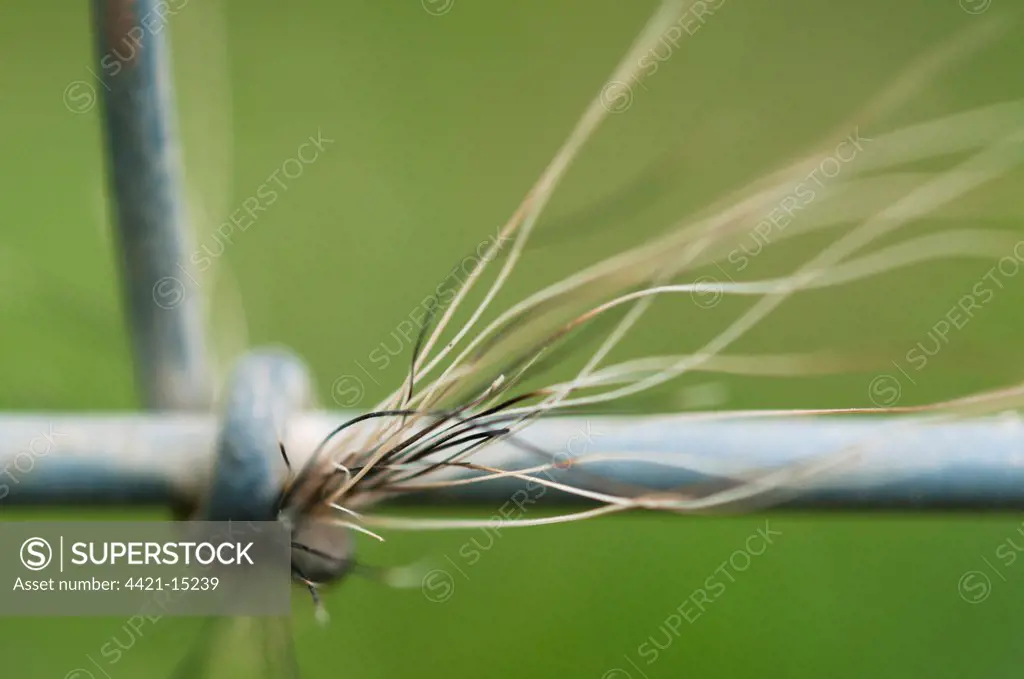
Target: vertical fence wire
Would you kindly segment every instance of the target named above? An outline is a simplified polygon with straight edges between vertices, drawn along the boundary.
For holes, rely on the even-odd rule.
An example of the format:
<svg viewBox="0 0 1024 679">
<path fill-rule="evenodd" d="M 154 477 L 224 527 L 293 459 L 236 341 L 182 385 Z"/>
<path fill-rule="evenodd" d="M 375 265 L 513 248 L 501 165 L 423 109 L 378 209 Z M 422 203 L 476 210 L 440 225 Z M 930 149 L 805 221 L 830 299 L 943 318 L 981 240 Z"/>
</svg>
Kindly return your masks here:
<svg viewBox="0 0 1024 679">
<path fill-rule="evenodd" d="M 98 72 L 102 87 L 101 98 L 113 219 L 118 246 L 124 302 L 134 354 L 136 382 L 142 402 L 149 409 L 199 410 L 209 408 L 211 393 L 204 332 L 204 303 L 187 256 L 191 235 L 188 228 L 182 183 L 182 162 L 176 126 L 166 7 L 162 0 L 93 0 L 92 8 Z"/>
<path fill-rule="evenodd" d="M 137 385 L 146 407 L 157 410 L 210 411 L 212 394 L 204 325 L 204 300 L 188 256 L 191 239 L 182 187 L 182 156 L 176 127 L 167 6 L 160 0 L 93 0 L 93 16 L 98 65 L 103 86 L 103 120 L 125 303 L 134 354 Z M 226 390 L 225 407 L 218 428 L 214 454 L 205 456 L 205 482 L 197 494 L 184 498 L 174 491 L 168 499 L 182 517 L 195 516 L 212 520 L 271 520 L 284 469 L 280 450 L 290 418 L 312 405 L 312 381 L 302 360 L 285 349 L 251 351 L 238 361 Z M 64 476 L 54 475 L 46 489 L 70 480 L 59 496 L 49 492 L 50 499 L 96 498 L 93 488 L 102 488 L 118 499 L 135 497 L 127 487 L 158 494 L 175 488 L 166 478 L 138 470 L 118 478 L 117 461 L 90 470 L 74 463 Z M 172 465 L 185 461 L 185 452 L 165 449 L 165 455 L 179 455 Z"/>
</svg>

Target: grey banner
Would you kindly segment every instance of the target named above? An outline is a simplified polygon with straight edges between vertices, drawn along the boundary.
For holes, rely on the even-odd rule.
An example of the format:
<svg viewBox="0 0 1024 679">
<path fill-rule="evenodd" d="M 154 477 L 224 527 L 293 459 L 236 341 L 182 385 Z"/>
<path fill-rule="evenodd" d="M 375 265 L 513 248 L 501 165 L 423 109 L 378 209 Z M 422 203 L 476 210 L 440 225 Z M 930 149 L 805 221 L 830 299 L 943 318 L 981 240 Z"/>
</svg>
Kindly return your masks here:
<svg viewBox="0 0 1024 679">
<path fill-rule="evenodd" d="M 0 527 L 0 616 L 95 616 L 106 615 L 181 616 L 218 615 L 274 616 L 290 614 L 290 534 L 280 522 L 1 522 Z"/>
</svg>

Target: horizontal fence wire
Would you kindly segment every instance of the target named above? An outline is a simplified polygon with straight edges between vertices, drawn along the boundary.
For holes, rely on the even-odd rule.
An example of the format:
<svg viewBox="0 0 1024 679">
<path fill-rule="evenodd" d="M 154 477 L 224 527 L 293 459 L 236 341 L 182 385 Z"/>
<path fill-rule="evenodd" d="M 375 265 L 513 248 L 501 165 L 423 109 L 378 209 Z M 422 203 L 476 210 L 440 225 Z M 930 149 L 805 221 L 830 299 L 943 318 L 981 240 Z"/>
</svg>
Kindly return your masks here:
<svg viewBox="0 0 1024 679">
<path fill-rule="evenodd" d="M 526 447 L 543 448 L 559 463 L 550 478 L 590 488 L 595 473 L 619 483 L 665 488 L 735 479 L 856 446 L 861 453 L 850 463 L 813 478 L 794 490 L 782 508 L 870 510 L 1018 510 L 1024 508 L 1024 423 L 998 419 L 939 424 L 893 418 L 696 419 L 692 416 L 603 417 L 537 420 L 518 436 L 527 446 L 501 441 L 480 452 L 480 463 L 520 469 L 540 463 Z M 356 413 L 313 411 L 288 415 L 288 409 L 301 402 L 302 371 L 291 371 L 292 396 L 278 397 L 277 407 L 243 400 L 236 408 L 263 408 L 258 434 L 245 433 L 246 424 L 229 416 L 223 430 L 217 416 L 193 414 L 45 414 L 0 416 L 0 505 L 201 505 L 212 483 L 228 504 L 244 510 L 285 479 L 285 467 L 272 437 L 288 418 L 283 441 L 294 466 L 303 464 L 322 437 Z M 527 483 L 508 478 L 409 497 L 411 503 L 499 507 Z M 247 381 L 264 383 L 249 393 L 267 396 L 277 387 L 270 377 L 274 370 L 288 374 L 286 358 L 273 369 L 275 358 L 265 356 L 249 365 Z M 235 448 L 256 452 L 236 456 L 234 468 L 224 461 L 222 430 L 233 436 L 253 436 L 252 442 Z M 577 502 L 563 493 L 551 491 L 539 499 L 542 506 Z M 575 459 L 613 454 L 618 460 L 594 465 L 572 464 Z"/>
</svg>

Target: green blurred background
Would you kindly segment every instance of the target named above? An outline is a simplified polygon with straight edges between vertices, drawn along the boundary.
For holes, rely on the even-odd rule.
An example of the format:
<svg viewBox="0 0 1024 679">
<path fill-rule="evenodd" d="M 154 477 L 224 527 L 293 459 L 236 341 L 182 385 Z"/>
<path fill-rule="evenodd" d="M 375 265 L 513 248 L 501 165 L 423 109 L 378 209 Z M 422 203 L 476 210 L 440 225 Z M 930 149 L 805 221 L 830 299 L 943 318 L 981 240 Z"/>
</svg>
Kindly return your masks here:
<svg viewBox="0 0 1024 679">
<path fill-rule="evenodd" d="M 311 364 L 323 403 L 333 408 L 331 385 L 374 351 L 459 259 L 506 220 L 648 17 L 655 3 L 577 0 L 472 3 L 404 2 L 217 3 L 189 0 L 171 21 L 194 218 L 205 238 L 317 130 L 335 141 L 217 261 L 234 285 L 217 287 L 217 326 L 243 301 L 251 344 L 289 344 Z M 352 579 L 330 594 L 330 626 L 316 628 L 308 602 L 296 595 L 295 635 L 304 676 L 313 677 L 805 677 L 1005 677 L 1024 663 L 1024 566 L 1002 566 L 994 552 L 1010 538 L 1024 545 L 1021 516 L 773 516 L 770 526 L 783 535 L 648 666 L 637 648 L 652 636 L 665 645 L 664 620 L 764 523 L 765 518 L 691 519 L 639 516 L 506 533 L 455 581 L 454 596 L 442 603 Z M 564 183 L 509 294 L 518 296 L 659 228 L 786 161 L 846 119 L 916 56 L 1011 4 L 943 0 L 747 3 L 726 0 L 598 135 Z M 88 7 L 49 2 L 4 7 L 0 24 L 0 156 L 6 212 L 0 244 L 0 407 L 9 410 L 115 410 L 137 408 L 120 311 L 97 110 L 70 111 L 61 98 L 69 84 L 92 78 Z M 852 349 L 901 358 L 992 265 L 968 259 L 912 267 L 842 289 L 810 293 L 787 304 L 735 346 L 740 353 Z M 1024 294 L 1012 283 L 960 331 L 903 394 L 903 403 L 919 403 L 1013 382 L 1024 372 L 1019 350 Z M 717 393 L 716 408 L 867 406 L 871 372 L 814 378 L 690 377 L 627 405 L 638 413 L 706 406 L 694 394 Z M 131 642 L 122 619 L 7 620 L 0 620 L 0 676 L 59 678 L 82 666 L 113 638 Z M 1021 96 L 1024 31 L 1012 25 L 1000 43 L 947 71 L 899 110 L 862 131 L 868 136 L 909 121 Z M 723 327 L 743 305 L 702 310 L 677 298 L 627 342 L 628 353 L 693 350 Z M 191 620 L 147 626 L 118 663 L 104 666 L 110 677 L 163 677 L 195 633 Z M 605 225 L 575 218 L 668 152 L 678 161 L 664 191 L 641 198 L 644 207 Z M 396 534 L 384 545 L 361 543 L 363 558 L 381 565 L 456 555 L 481 533 Z M 836 234 L 823 233 L 788 242 L 759 261 L 764 271 L 783 271 L 808 258 Z M 366 395 L 351 407 L 368 407 L 403 378 L 397 362 L 365 382 Z M 991 595 L 975 605 L 963 601 L 957 583 L 971 570 L 991 575 Z M 3 510 L 8 520 L 65 514 Z M 1021 200 L 1005 190 L 985 200 Z"/>
</svg>

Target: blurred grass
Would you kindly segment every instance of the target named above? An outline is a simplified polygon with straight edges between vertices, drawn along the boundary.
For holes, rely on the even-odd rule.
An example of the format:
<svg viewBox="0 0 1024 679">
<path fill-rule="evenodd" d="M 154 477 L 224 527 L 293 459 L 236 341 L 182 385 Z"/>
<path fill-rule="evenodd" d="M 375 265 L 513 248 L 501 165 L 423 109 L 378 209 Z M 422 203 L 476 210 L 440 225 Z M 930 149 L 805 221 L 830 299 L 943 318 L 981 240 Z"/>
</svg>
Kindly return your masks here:
<svg viewBox="0 0 1024 679">
<path fill-rule="evenodd" d="M 191 0 L 173 20 L 187 156 L 195 197 L 205 200 L 207 229 L 220 222 L 319 129 L 335 142 L 222 256 L 244 296 L 251 343 L 287 343 L 311 364 L 324 404 L 336 377 L 352 374 L 463 255 L 507 218 L 645 20 L 653 4 L 574 0 L 475 4 L 458 1 L 444 17 L 429 16 L 418 3 L 320 2 L 291 8 L 265 1 L 229 4 L 223 44 L 210 3 Z M 1010 565 L 983 604 L 969 606 L 956 592 L 961 575 L 996 564 L 995 549 L 1020 528 L 1020 517 L 776 517 L 770 521 L 784 535 L 648 666 L 637 646 L 666 638 L 658 626 L 765 522 L 762 517 L 686 520 L 642 516 L 505 534 L 469 568 L 459 550 L 481 533 L 396 535 L 384 546 L 363 544 L 362 557 L 373 563 L 401 563 L 429 553 L 465 567 L 450 601 L 434 604 L 421 596 L 352 580 L 330 595 L 331 626 L 315 628 L 308 603 L 296 597 L 295 635 L 308 677 L 601 676 L 619 666 L 640 679 L 628 656 L 649 676 L 936 677 L 1003 676 L 1019 667 L 1024 579 Z M 551 207 L 555 216 L 583 209 L 636 174 L 668 148 L 681 148 L 683 170 L 671 193 L 626 224 L 540 247 L 510 289 L 519 295 L 592 259 L 595 252 L 625 245 L 781 163 L 839 123 L 918 53 L 983 17 L 966 14 L 955 1 L 840 4 L 790 0 L 757 6 L 725 2 L 596 138 Z M 5 217 L 0 302 L 0 409 L 132 409 L 136 404 L 119 310 L 96 111 L 73 114 L 60 101 L 67 84 L 91 78 L 87 8 L 47 3 L 6 7 L 0 29 Z M 737 346 L 738 352 L 864 347 L 903 356 L 992 264 L 965 260 L 880 276 L 853 289 L 813 293 L 787 304 Z M 1004 383 L 1020 376 L 1020 286 L 1008 286 L 946 347 L 904 397 L 918 403 Z M 7 677 L 63 677 L 115 636 L 128 645 L 123 619 L 0 620 L 0 651 Z M 977 60 L 956 67 L 881 127 L 1018 96 L 1021 30 L 1014 27 L 1009 38 Z M 868 373 L 812 380 L 723 378 L 730 408 L 867 405 Z M 189 639 L 190 621 L 160 621 L 105 671 L 112 677 L 162 677 Z M 709 312 L 666 312 L 636 334 L 632 349 L 675 352 L 720 330 L 738 308 L 724 304 Z M 366 381 L 365 408 L 402 378 L 398 362 Z M 632 404 L 646 411 L 673 410 L 683 396 L 677 386 Z M 825 237 L 795 241 L 775 264 L 794 265 L 820 248 Z M 10 519 L 37 515 L 4 510 Z"/>
</svg>

